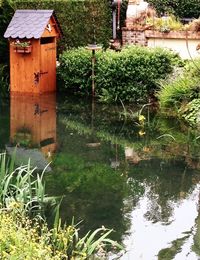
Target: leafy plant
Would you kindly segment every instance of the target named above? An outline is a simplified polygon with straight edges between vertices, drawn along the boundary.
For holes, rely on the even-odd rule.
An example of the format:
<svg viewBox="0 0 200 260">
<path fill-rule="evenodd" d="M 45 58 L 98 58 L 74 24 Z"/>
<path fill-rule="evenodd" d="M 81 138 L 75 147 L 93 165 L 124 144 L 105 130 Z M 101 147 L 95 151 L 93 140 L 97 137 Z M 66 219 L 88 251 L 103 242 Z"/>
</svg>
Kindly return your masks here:
<svg viewBox="0 0 200 260">
<path fill-rule="evenodd" d="M 195 126 L 198 124 L 200 124 L 200 99 L 193 99 L 193 100 L 186 105 L 187 106 L 182 106 L 179 110 L 179 112 L 182 118 L 190 124 L 190 125 Z"/>
<path fill-rule="evenodd" d="M 17 47 L 22 47 L 23 48 L 31 46 L 31 42 L 29 41 L 23 41 L 25 40 L 21 41 L 18 39 L 16 39 L 13 43 L 12 41 L 12 46 Z"/>
<path fill-rule="evenodd" d="M 196 126 L 199 122 L 199 109 L 200 87 L 199 82 L 200 78 L 199 74 L 200 68 L 200 59 L 196 59 L 198 60 L 193 60 L 186 65 L 184 69 L 182 74 L 178 76 L 175 80 L 172 80 L 167 83 L 163 83 L 161 88 L 157 95 L 160 102 L 161 108 L 163 110 L 169 109 L 170 112 L 168 114 L 177 116 L 185 120 L 191 125 Z"/>
<path fill-rule="evenodd" d="M 70 226 L 56 227 L 49 229 L 46 222 L 41 223 L 38 219 L 31 219 L 21 214 L 16 214 L 16 211 L 6 211 L 0 207 L 1 214 L 0 215 L 0 255 L 1 259 L 5 260 L 10 258 L 15 259 L 37 259 L 54 260 L 67 259 L 71 260 L 76 259 L 84 260 L 88 259 L 92 256 L 97 256 L 106 250 L 106 246 L 108 245 L 122 249 L 122 247 L 116 242 L 106 237 L 113 231 L 111 230 L 107 230 L 103 227 L 91 233 L 89 232 L 82 238 L 79 237 L 79 229 L 72 223 Z"/>
<path fill-rule="evenodd" d="M 45 191 L 45 186 L 43 183 L 43 177 L 45 169 L 41 175 L 37 174 L 35 179 L 33 179 L 33 174 L 35 171 L 35 169 L 31 169 L 29 161 L 27 165 L 18 167 L 14 169 L 15 154 L 11 159 L 7 159 L 5 153 L 2 154 L 0 154 L 0 161 L 1 169 L 0 176 L 1 180 L 0 185 L 0 199 L 1 205 L 7 209 L 11 209 L 16 206 L 20 208 L 22 211 L 29 212 L 29 214 L 36 213 L 42 214 L 44 211 L 44 207 L 47 201 L 50 201 L 46 198 Z"/>
<path fill-rule="evenodd" d="M 103 252 L 106 254 L 107 246 L 117 247 L 119 249 L 123 248 L 116 242 L 108 238 L 108 237 L 112 231 L 102 227 L 93 232 L 89 232 L 82 238 L 79 237 L 79 230 L 73 221 L 70 226 L 62 225 L 59 216 L 59 205 L 57 208 L 54 226 L 52 229 L 48 229 L 46 221 L 41 221 L 42 211 L 44 205 L 47 198 L 45 194 L 45 186 L 43 182 L 43 173 L 33 178 L 33 173 L 36 169 L 30 169 L 30 162 L 26 165 L 14 169 L 14 155 L 11 160 L 7 160 L 6 154 L 4 153 L 0 155 L 0 242 L 0 255 L 1 259 L 7 259 L 11 257 L 17 259 L 27 258 L 34 259 L 81 259 L 83 260 L 95 255 Z M 34 216 L 29 212 L 37 212 L 36 218 L 32 219 L 30 217 Z"/>
</svg>

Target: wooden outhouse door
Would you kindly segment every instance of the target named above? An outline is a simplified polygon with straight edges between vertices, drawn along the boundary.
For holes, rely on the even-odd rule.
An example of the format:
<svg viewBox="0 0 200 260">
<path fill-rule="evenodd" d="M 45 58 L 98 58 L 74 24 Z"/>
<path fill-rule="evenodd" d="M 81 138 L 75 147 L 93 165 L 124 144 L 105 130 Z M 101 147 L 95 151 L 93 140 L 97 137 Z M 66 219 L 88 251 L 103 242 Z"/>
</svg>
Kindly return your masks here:
<svg viewBox="0 0 200 260">
<path fill-rule="evenodd" d="M 56 41 L 55 37 L 51 37 L 48 39 L 49 38 L 45 38 L 41 39 L 41 56 L 40 63 L 41 61 L 40 68 L 40 86 L 41 92 L 49 92 L 53 90 L 56 90 Z"/>
</svg>

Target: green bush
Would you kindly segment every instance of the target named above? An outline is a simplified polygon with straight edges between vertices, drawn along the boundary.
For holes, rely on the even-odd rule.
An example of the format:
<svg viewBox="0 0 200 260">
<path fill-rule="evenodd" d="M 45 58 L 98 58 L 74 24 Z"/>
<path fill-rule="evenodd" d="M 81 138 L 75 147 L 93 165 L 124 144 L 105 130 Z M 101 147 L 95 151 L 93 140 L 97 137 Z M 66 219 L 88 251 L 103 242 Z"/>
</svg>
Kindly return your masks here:
<svg viewBox="0 0 200 260">
<path fill-rule="evenodd" d="M 131 102 L 137 102 L 142 101 L 146 102 L 149 93 L 153 92 L 158 86 L 158 80 L 165 78 L 168 74 L 172 72 L 174 62 L 177 56 L 170 52 L 163 49 L 151 49 L 144 47 L 139 47 L 134 46 L 125 48 L 120 52 L 115 52 L 110 50 L 104 51 L 99 51 L 96 53 L 95 74 L 96 92 L 96 96 L 101 98 L 104 101 L 119 101 L 119 100 Z M 83 93 L 91 93 L 91 52 L 83 48 L 79 48 L 65 52 L 60 57 L 60 67 L 58 73 L 60 77 L 64 82 L 64 88 L 67 90 L 71 90 L 74 92 L 80 91 Z"/>
</svg>

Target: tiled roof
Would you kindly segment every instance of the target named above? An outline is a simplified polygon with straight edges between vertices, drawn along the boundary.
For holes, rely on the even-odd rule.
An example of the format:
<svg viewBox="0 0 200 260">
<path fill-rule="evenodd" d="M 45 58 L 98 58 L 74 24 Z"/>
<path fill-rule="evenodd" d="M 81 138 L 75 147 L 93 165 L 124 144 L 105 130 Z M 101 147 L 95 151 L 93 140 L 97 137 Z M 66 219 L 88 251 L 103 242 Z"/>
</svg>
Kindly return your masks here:
<svg viewBox="0 0 200 260">
<path fill-rule="evenodd" d="M 32 38 L 39 39 L 42 35 L 49 20 L 53 13 L 53 10 L 16 10 L 16 11 L 4 35 L 5 38 L 10 38 L 8 37 L 15 38 L 25 38 L 29 39 Z"/>
</svg>

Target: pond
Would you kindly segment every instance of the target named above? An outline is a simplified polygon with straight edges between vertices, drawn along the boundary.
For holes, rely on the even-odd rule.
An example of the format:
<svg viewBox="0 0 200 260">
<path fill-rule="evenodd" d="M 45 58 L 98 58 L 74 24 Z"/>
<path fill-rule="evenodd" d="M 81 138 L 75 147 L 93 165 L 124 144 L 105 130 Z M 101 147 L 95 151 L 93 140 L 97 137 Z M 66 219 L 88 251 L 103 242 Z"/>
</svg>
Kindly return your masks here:
<svg viewBox="0 0 200 260">
<path fill-rule="evenodd" d="M 112 238 L 125 245 L 125 251 L 123 255 L 111 253 L 109 259 L 118 258 L 123 260 L 134 259 L 138 260 L 169 259 L 200 259 L 200 211 L 199 207 L 200 155 L 200 134 L 197 129 L 192 130 L 176 120 L 164 118 L 156 113 L 156 107 L 148 106 L 131 106 L 125 107 L 123 103 L 116 105 L 105 105 L 81 98 L 64 97 L 51 94 L 39 96 L 17 95 L 11 95 L 10 100 L 2 100 L 0 107 L 0 121 L 1 125 L 0 134 L 0 149 L 11 154 L 17 145 L 16 160 L 17 164 L 26 163 L 29 157 L 33 166 L 37 166 L 41 170 L 47 165 L 45 178 L 47 193 L 61 201 L 61 219 L 70 225 L 73 217 L 78 224 L 83 235 L 87 231 L 103 226 L 114 229 Z M 48 211 L 48 218 L 51 223 L 51 211 Z"/>
</svg>

